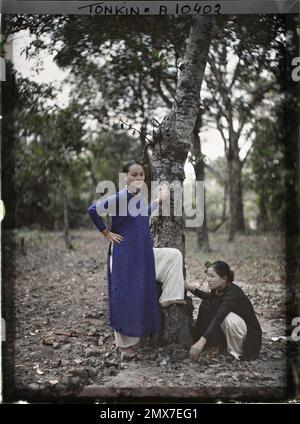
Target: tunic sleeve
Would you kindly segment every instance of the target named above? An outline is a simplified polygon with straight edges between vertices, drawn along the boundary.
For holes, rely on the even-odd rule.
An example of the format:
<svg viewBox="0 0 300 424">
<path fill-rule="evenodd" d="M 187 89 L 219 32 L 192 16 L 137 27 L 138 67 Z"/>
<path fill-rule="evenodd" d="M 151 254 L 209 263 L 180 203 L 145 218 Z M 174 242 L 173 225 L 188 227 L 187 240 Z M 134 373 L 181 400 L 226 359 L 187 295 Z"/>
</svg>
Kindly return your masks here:
<svg viewBox="0 0 300 424">
<path fill-rule="evenodd" d="M 102 202 L 98 203 L 98 212 L 97 210 L 96 203 L 92 204 L 88 209 L 88 212 L 92 219 L 95 225 L 99 230 L 101 232 L 102 232 L 107 228 L 103 221 L 102 217 L 98 214 L 99 208 L 99 204 L 101 207 L 101 203 Z"/>
<path fill-rule="evenodd" d="M 105 225 L 101 216 L 99 215 L 102 213 L 108 213 L 109 211 L 109 207 L 113 204 L 115 204 L 115 200 L 116 200 L 114 196 L 101 200 L 99 200 L 91 205 L 88 209 L 88 213 L 89 213 L 94 223 L 98 229 L 98 230 L 102 232 L 107 229 L 106 225 Z"/>
<path fill-rule="evenodd" d="M 224 296 L 223 300 L 210 324 L 206 330 L 203 335 L 207 340 L 212 336 L 224 320 L 228 314 L 234 310 L 239 301 L 237 293 L 231 290 L 230 289 Z"/>
<path fill-rule="evenodd" d="M 202 299 L 209 299 L 211 296 L 211 294 L 203 291 L 203 290 L 198 289 L 196 288 L 193 292 L 193 294 L 197 297 L 201 298 Z"/>
</svg>

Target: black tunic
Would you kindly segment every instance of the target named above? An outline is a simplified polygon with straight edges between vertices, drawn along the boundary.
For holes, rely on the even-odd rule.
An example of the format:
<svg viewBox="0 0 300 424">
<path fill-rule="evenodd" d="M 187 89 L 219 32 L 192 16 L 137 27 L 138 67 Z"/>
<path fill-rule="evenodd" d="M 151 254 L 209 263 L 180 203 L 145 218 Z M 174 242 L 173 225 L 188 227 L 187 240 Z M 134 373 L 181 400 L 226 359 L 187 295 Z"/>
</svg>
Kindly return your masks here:
<svg viewBox="0 0 300 424">
<path fill-rule="evenodd" d="M 202 336 L 206 338 L 209 344 L 221 344 L 226 345 L 225 335 L 221 329 L 220 325 L 231 311 L 238 315 L 244 320 L 247 327 L 247 335 L 244 341 L 242 350 L 244 359 L 257 359 L 261 348 L 262 335 L 262 331 L 249 298 L 245 294 L 241 288 L 234 283 L 230 283 L 221 294 L 217 294 L 215 289 L 208 293 L 198 289 L 194 289 L 194 294 L 198 297 L 204 299 L 200 306 L 198 316 L 192 332 L 195 342 Z"/>
</svg>

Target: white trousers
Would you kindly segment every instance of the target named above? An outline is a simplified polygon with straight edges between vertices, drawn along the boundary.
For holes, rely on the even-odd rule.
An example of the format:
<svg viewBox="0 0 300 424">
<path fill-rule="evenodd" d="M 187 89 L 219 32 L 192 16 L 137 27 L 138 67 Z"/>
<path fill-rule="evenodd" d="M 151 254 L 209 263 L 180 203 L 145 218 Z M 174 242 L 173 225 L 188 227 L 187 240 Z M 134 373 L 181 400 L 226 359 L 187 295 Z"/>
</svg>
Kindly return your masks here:
<svg viewBox="0 0 300 424">
<path fill-rule="evenodd" d="M 221 324 L 221 328 L 225 335 L 227 343 L 227 349 L 228 353 L 238 359 L 242 352 L 242 346 L 244 341 L 247 334 L 247 328 L 244 320 L 238 315 L 233 312 L 229 313 Z"/>
<path fill-rule="evenodd" d="M 183 262 L 182 254 L 178 249 L 170 248 L 153 248 L 156 274 L 156 279 L 162 283 L 162 293 L 159 299 L 159 303 L 176 300 L 184 300 L 184 291 Z M 134 337 L 123 335 L 115 331 L 114 330 L 116 346 L 119 347 L 124 348 L 132 346 L 136 344 L 140 341 L 140 337 Z M 112 270 L 112 256 L 111 254 L 110 265 L 110 270 Z"/>
</svg>

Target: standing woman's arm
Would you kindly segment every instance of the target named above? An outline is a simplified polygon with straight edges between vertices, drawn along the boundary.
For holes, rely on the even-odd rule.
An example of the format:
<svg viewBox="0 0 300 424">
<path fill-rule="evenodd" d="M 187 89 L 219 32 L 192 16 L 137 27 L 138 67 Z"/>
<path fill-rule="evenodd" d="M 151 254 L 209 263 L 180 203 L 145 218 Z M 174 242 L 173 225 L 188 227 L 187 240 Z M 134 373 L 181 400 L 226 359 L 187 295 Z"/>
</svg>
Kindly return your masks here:
<svg viewBox="0 0 300 424">
<path fill-rule="evenodd" d="M 195 296 L 204 300 L 204 299 L 208 299 L 211 298 L 211 293 L 207 292 L 204 291 L 197 288 L 194 288 L 194 290 L 192 292 Z"/>
<path fill-rule="evenodd" d="M 158 195 L 148 206 L 148 214 L 151 215 L 164 200 L 168 198 L 170 193 L 169 189 L 165 184 L 163 187 L 159 189 L 159 191 Z"/>
<path fill-rule="evenodd" d="M 108 241 L 113 242 L 117 241 L 116 242 L 120 243 L 123 239 L 121 235 L 110 232 L 109 230 L 104 223 L 102 218 L 100 215 L 101 211 L 103 213 L 108 211 L 109 207 L 109 202 L 111 198 L 108 199 L 105 199 L 101 201 L 98 201 L 94 203 L 88 208 L 88 212 L 92 219 L 95 225 L 98 229 Z"/>
<path fill-rule="evenodd" d="M 148 206 L 148 215 L 151 216 L 154 211 L 158 208 L 159 204 L 160 203 L 156 200 L 152 201 Z"/>
<path fill-rule="evenodd" d="M 97 210 L 96 203 L 94 203 L 88 208 L 88 212 L 92 219 L 95 225 L 101 233 L 108 231 L 107 227 L 106 226 L 103 221 L 102 217 L 98 214 Z M 99 208 L 98 209 L 99 211 Z"/>
</svg>

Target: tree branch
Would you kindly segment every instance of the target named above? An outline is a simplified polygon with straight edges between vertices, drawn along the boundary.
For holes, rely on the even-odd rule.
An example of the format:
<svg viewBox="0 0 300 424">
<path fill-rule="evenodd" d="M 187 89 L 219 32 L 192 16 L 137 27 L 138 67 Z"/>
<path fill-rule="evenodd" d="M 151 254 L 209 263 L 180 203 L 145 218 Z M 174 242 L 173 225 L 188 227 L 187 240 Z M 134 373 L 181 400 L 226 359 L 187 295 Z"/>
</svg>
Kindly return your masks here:
<svg viewBox="0 0 300 424">
<path fill-rule="evenodd" d="M 228 217 L 223 217 L 220 223 L 218 224 L 213 228 L 208 228 L 209 232 L 216 232 L 228 219 Z"/>
<path fill-rule="evenodd" d="M 241 166 L 243 167 L 249 155 L 253 148 L 253 143 L 248 150 L 243 160 L 241 160 Z"/>
<path fill-rule="evenodd" d="M 225 178 L 214 168 L 210 165 L 206 163 L 204 163 L 204 165 L 208 170 L 212 172 L 220 183 L 222 185 L 226 185 L 227 183 L 226 178 Z"/>
<path fill-rule="evenodd" d="M 216 119 L 216 122 L 217 128 L 219 131 L 223 140 L 224 144 L 225 153 L 228 158 L 229 150 L 229 145 L 228 147 L 229 139 L 228 141 L 224 133 L 223 128 L 219 121 L 219 119 Z"/>
<path fill-rule="evenodd" d="M 176 100 L 175 95 L 173 91 L 173 88 L 167 79 L 163 79 L 162 81 L 165 87 L 168 91 L 169 93 L 176 102 Z"/>
<path fill-rule="evenodd" d="M 127 126 L 129 131 L 130 130 L 132 129 L 133 131 L 138 133 L 144 137 L 150 145 L 152 145 L 152 141 L 143 134 L 142 133 L 141 131 L 126 122 L 121 118 L 121 120 L 120 118 L 121 123 Z M 121 125 L 122 129 L 124 127 Z"/>
<path fill-rule="evenodd" d="M 163 92 L 161 85 L 161 81 L 159 80 L 157 80 L 156 86 L 158 93 L 162 99 L 169 108 L 171 108 L 173 103 Z"/>
<path fill-rule="evenodd" d="M 227 91 L 231 92 L 233 86 L 238 76 L 238 73 L 240 69 L 240 65 L 241 59 L 243 52 L 243 45 L 244 37 L 242 37 L 239 47 L 237 57 L 238 55 L 238 61 L 233 74 L 232 80 L 229 86 L 229 90 Z"/>
</svg>

